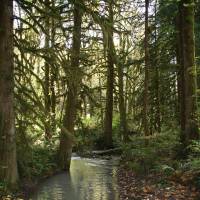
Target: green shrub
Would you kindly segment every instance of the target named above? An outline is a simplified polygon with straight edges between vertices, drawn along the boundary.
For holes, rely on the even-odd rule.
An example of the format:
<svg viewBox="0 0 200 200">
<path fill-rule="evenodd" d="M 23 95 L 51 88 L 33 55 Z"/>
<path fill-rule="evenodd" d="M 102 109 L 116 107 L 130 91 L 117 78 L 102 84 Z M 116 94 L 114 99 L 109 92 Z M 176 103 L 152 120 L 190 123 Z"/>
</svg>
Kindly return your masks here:
<svg viewBox="0 0 200 200">
<path fill-rule="evenodd" d="M 19 150 L 18 157 L 18 164 L 20 176 L 25 179 L 31 180 L 38 177 L 44 176 L 53 171 L 56 166 L 56 160 L 55 156 L 56 154 L 56 150 L 53 150 L 52 148 L 37 146 L 36 145 L 31 148 L 27 148 L 27 150 L 22 152 L 20 151 Z"/>
<path fill-rule="evenodd" d="M 174 156 L 177 146 L 179 146 L 178 137 L 178 133 L 173 131 L 174 132 L 170 131 L 167 132 L 146 137 L 142 136 L 135 136 L 131 138 L 131 142 L 123 146 L 123 158 L 125 159 L 128 166 L 138 173 L 148 173 L 153 170 L 160 170 L 167 174 L 171 174 L 174 169 L 175 168 L 171 165 L 174 164 L 170 162 L 172 157 Z"/>
<path fill-rule="evenodd" d="M 186 163 L 188 168 L 188 170 L 198 172 L 200 172 L 200 141 L 192 141 L 191 145 L 188 147 L 189 149 L 190 154 L 188 158 Z"/>
</svg>

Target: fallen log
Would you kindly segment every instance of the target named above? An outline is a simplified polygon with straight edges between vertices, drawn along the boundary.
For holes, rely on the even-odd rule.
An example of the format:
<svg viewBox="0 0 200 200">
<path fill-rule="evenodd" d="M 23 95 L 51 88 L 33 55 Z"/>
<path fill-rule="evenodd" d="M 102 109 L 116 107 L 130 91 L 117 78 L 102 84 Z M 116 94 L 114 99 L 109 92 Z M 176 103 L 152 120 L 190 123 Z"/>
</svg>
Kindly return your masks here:
<svg viewBox="0 0 200 200">
<path fill-rule="evenodd" d="M 101 150 L 92 151 L 92 154 L 97 155 L 106 155 L 119 154 L 123 151 L 122 150 L 121 148 L 113 148 L 115 149 Z"/>
</svg>

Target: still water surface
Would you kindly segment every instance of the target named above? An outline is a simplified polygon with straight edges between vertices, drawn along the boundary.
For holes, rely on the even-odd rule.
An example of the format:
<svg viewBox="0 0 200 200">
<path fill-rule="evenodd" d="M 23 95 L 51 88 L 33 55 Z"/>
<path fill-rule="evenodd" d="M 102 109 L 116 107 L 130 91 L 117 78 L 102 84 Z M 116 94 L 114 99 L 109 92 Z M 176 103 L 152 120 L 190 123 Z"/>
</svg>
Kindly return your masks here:
<svg viewBox="0 0 200 200">
<path fill-rule="evenodd" d="M 29 199 L 34 200 L 119 200 L 118 196 L 118 192 L 116 178 L 116 173 L 118 160 L 113 158 L 112 160 L 89 159 L 77 157 L 73 157 L 72 159 L 70 173 L 61 173 L 50 178 L 49 178 L 39 185 L 38 189 L 33 196 Z"/>
</svg>

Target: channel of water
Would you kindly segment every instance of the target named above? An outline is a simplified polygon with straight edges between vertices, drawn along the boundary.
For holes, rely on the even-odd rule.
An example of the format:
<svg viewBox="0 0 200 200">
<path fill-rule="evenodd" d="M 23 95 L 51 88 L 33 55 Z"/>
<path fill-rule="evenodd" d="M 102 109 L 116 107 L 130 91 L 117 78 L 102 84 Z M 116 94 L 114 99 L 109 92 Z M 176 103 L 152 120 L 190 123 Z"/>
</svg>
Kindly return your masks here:
<svg viewBox="0 0 200 200">
<path fill-rule="evenodd" d="M 70 172 L 68 173 L 61 173 L 53 176 L 47 179 L 40 184 L 39 184 L 38 188 L 31 197 L 30 200 L 119 200 L 118 190 L 116 176 L 117 170 L 118 158 L 113 158 L 110 160 L 106 160 L 95 158 L 90 159 L 88 158 L 83 158 L 76 156 L 72 157 Z"/>
</svg>

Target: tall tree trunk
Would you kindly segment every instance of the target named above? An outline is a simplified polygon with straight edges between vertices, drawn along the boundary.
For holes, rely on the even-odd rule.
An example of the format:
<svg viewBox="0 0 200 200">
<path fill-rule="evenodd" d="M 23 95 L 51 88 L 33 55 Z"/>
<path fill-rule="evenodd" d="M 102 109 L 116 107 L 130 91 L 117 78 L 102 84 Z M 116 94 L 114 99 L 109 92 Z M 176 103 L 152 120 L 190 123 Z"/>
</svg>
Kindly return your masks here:
<svg viewBox="0 0 200 200">
<path fill-rule="evenodd" d="M 103 125 L 104 119 L 104 112 L 102 100 L 103 99 L 102 94 L 102 86 L 101 75 L 99 71 L 98 75 L 99 89 L 99 96 L 100 108 L 100 112 L 101 126 L 103 130 L 104 123 Z"/>
<path fill-rule="evenodd" d="M 68 80 L 68 92 L 66 105 L 65 110 L 65 114 L 63 120 L 63 127 L 61 131 L 60 141 L 59 154 L 59 167 L 63 169 L 64 170 L 69 170 L 70 166 L 72 149 L 73 137 L 75 122 L 76 117 L 77 101 L 77 97 L 79 90 L 79 89 L 81 82 L 81 77 L 79 65 L 80 56 L 81 38 L 82 12 L 78 3 L 77 4 L 75 0 L 74 7 L 74 21 L 73 40 L 71 58 L 70 74 L 71 74 L 70 80 Z"/>
<path fill-rule="evenodd" d="M 55 87 L 57 78 L 56 74 L 58 73 L 58 68 L 56 66 L 55 61 L 52 57 L 52 65 L 50 71 L 50 82 L 51 100 L 51 130 L 53 134 L 56 130 L 56 98 Z M 55 20 L 52 16 L 51 21 L 51 49 L 54 50 L 55 40 Z M 54 10 L 55 8 L 55 0 L 53 0 L 51 1 L 52 7 Z"/>
<path fill-rule="evenodd" d="M 156 54 L 155 63 L 156 66 L 155 67 L 156 72 L 155 74 L 156 96 L 156 126 L 157 124 L 156 128 L 159 134 L 161 131 L 161 120 L 160 103 L 160 80 L 159 63 L 159 52 L 157 38 L 157 0 L 156 0 L 155 5 L 155 39 L 156 49 L 155 56 Z"/>
<path fill-rule="evenodd" d="M 143 115 L 143 119 L 144 133 L 146 136 L 149 135 L 149 126 L 148 113 L 149 107 L 148 109 L 149 103 L 149 26 L 148 28 L 149 20 L 149 0 L 145 0 L 145 39 L 144 43 L 145 49 L 145 72 L 144 89 L 144 100 Z"/>
<path fill-rule="evenodd" d="M 51 121 L 50 117 L 51 105 L 50 86 L 50 69 L 49 58 L 50 40 L 50 25 L 49 16 L 47 15 L 49 7 L 50 7 L 50 2 L 49 0 L 45 0 L 45 8 L 46 12 L 45 21 L 45 29 L 46 33 L 45 38 L 45 47 L 46 53 L 45 51 L 46 56 L 45 63 L 45 82 L 44 86 L 45 92 L 44 90 L 45 100 L 45 110 L 46 114 L 45 127 L 45 135 L 46 139 L 50 139 L 51 135 L 51 124 L 50 126 Z"/>
<path fill-rule="evenodd" d="M 56 77 L 55 73 L 56 75 L 56 66 L 53 64 L 50 71 L 51 77 L 50 83 L 51 99 L 51 130 L 52 134 L 55 132 L 56 128 L 56 96 L 55 89 Z"/>
<path fill-rule="evenodd" d="M 177 30 L 177 62 L 179 66 L 177 81 L 178 79 L 178 93 L 179 111 L 180 120 L 181 132 L 181 141 L 184 141 L 185 135 L 184 137 L 185 131 L 185 91 L 185 85 L 184 62 L 184 50 L 183 45 L 184 41 L 183 26 L 183 13 L 181 8 L 181 4 L 179 2 L 179 12 L 177 16 L 176 22 Z"/>
<path fill-rule="evenodd" d="M 0 8 L 0 179 L 10 184 L 16 184 L 18 179 L 17 165 L 16 156 L 16 145 L 15 134 L 14 111 L 14 80 L 13 47 L 13 0 L 2 0 Z"/>
<path fill-rule="evenodd" d="M 113 23 L 113 10 L 112 6 L 113 6 L 113 0 L 109 1 L 109 27 L 106 28 L 108 29 L 104 31 L 104 39 L 106 44 L 107 56 L 107 82 L 106 101 L 105 119 L 104 126 L 104 132 L 105 144 L 105 148 L 109 148 L 112 147 L 112 129 L 113 109 L 113 99 L 114 79 L 114 52 L 113 33 L 113 27 L 112 29 Z"/>
<path fill-rule="evenodd" d="M 123 75 L 123 71 L 121 63 L 120 65 L 119 63 L 117 67 L 118 69 L 118 77 L 119 93 L 119 103 L 120 119 L 120 131 L 121 131 L 123 136 L 123 140 L 126 142 L 128 140 L 127 133 L 127 127 L 126 116 L 126 112 L 124 98 L 125 94 L 124 93 L 124 88 Z"/>
<path fill-rule="evenodd" d="M 120 120 L 120 130 L 122 137 L 123 141 L 126 142 L 128 140 L 127 129 L 126 112 L 125 101 L 124 82 L 124 75 L 123 66 L 120 60 L 116 62 L 118 74 L 118 79 L 119 95 L 119 104 Z M 120 38 L 120 41 L 121 45 L 119 45 L 123 47 L 126 45 L 123 45 L 122 38 Z M 115 57 L 116 59 L 116 54 Z"/>
<path fill-rule="evenodd" d="M 194 0 L 182 0 L 181 3 L 182 3 L 183 21 L 183 29 L 184 41 L 183 45 L 184 55 L 184 74 L 185 82 L 184 80 L 185 86 L 185 137 L 185 141 L 187 145 L 191 140 L 193 140 L 200 138 L 199 137 L 198 125 L 197 108 L 197 75 L 195 61 L 195 53 L 194 32 L 194 4 L 195 6 Z"/>
</svg>

